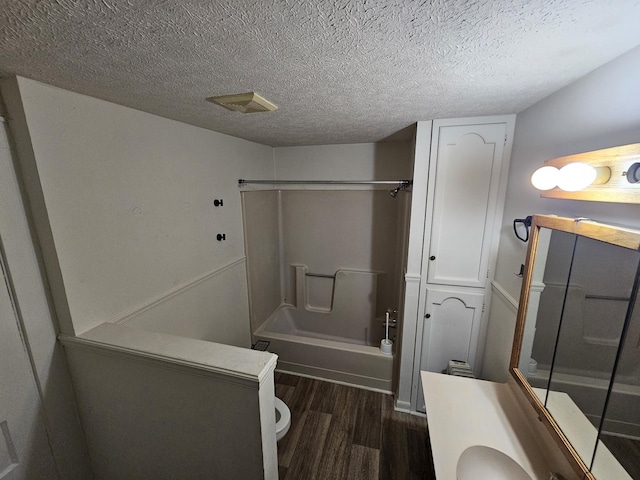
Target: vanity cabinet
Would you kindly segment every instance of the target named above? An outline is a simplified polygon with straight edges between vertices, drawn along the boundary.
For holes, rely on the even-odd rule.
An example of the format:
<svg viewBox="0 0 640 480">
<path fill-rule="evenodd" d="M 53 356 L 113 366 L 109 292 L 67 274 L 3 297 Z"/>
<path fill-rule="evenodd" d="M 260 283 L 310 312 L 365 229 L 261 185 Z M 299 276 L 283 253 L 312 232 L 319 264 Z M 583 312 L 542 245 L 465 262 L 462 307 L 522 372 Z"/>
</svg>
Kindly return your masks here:
<svg viewBox="0 0 640 480">
<path fill-rule="evenodd" d="M 476 374 L 481 361 L 486 320 L 483 315 L 489 296 L 487 292 L 496 258 L 515 117 L 511 116 L 434 120 L 430 140 L 424 234 L 423 241 L 419 311 L 414 367 L 412 408 L 424 412 L 424 404 L 419 377 L 420 370 L 442 373 L 452 359 L 468 361 Z M 415 183 L 422 180 L 414 177 Z"/>
</svg>

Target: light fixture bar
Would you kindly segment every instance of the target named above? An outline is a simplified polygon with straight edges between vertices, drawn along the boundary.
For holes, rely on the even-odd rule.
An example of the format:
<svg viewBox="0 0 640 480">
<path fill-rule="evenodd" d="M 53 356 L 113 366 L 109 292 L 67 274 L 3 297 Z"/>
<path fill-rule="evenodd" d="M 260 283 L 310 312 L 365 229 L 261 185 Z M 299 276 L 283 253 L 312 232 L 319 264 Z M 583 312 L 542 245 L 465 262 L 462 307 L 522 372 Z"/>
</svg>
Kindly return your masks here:
<svg viewBox="0 0 640 480">
<path fill-rule="evenodd" d="M 640 143 L 632 144 L 593 151 L 557 158 L 545 161 L 543 165 L 559 169 L 571 163 L 580 163 L 589 165 L 596 169 L 596 177 L 592 184 L 578 191 L 566 191 L 559 188 L 552 188 L 540 192 L 540 196 L 544 198 L 552 198 L 621 203 L 640 203 L 640 183 L 630 183 L 628 172 L 632 169 L 634 164 L 640 162 Z"/>
</svg>

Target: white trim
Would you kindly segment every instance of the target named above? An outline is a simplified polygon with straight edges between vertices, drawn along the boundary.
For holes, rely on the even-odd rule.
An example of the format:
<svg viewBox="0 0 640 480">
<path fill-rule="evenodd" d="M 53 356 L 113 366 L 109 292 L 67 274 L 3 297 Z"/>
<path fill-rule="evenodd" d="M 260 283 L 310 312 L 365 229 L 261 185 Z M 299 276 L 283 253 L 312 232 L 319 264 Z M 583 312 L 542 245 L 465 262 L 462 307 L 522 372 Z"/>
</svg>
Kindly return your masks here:
<svg viewBox="0 0 640 480">
<path fill-rule="evenodd" d="M 330 377 L 330 373 L 326 376 L 324 375 L 320 376 L 302 372 L 301 370 L 312 371 L 330 372 L 338 374 L 344 378 L 367 379 L 363 381 L 372 381 L 369 383 L 375 383 L 379 384 L 386 383 L 375 378 L 358 375 L 348 374 L 318 367 L 308 367 L 304 365 L 288 362 L 279 361 L 276 371 L 279 373 L 308 378 L 325 382 L 333 383 L 349 387 L 376 392 L 389 395 L 393 395 L 392 391 L 388 389 L 378 388 L 360 383 L 353 383 L 348 381 L 335 379 Z"/>
<path fill-rule="evenodd" d="M 61 334 L 58 338 L 65 348 L 75 348 L 106 356 L 125 358 L 129 360 L 152 364 L 158 367 L 167 368 L 194 375 L 209 377 L 219 381 L 237 384 L 258 389 L 264 380 L 268 378 L 270 372 L 276 369 L 277 356 L 273 355 L 262 367 L 258 375 L 254 375 L 243 372 L 235 371 L 155 353 L 147 352 L 126 347 L 101 342 L 84 338 Z"/>
<path fill-rule="evenodd" d="M 418 417 L 425 418 L 426 420 L 426 413 L 419 412 L 410 410 L 410 403 L 408 402 L 404 402 L 396 401 L 394 406 L 394 410 L 400 412 L 409 414 Z"/>
<path fill-rule="evenodd" d="M 492 291 L 502 300 L 504 304 L 510 308 L 514 314 L 518 314 L 517 313 L 519 306 L 519 302 L 514 299 L 498 282 L 492 280 L 491 285 Z"/>
<path fill-rule="evenodd" d="M 416 127 L 414 145 L 413 183 L 410 216 L 410 224 L 407 247 L 406 262 L 404 308 L 402 326 L 402 347 L 400 351 L 396 400 L 402 404 L 410 403 L 415 396 L 414 392 L 417 387 L 414 383 L 415 353 L 422 330 L 422 311 L 420 303 L 420 290 L 423 280 L 422 276 L 423 250 L 427 202 L 431 138 L 433 121 L 418 121 Z M 414 404 L 410 409 L 416 409 Z"/>
<path fill-rule="evenodd" d="M 406 283 L 410 283 L 419 284 L 421 280 L 421 276 L 417 274 L 412 274 L 409 273 L 405 274 L 405 281 Z"/>
<path fill-rule="evenodd" d="M 541 282 L 533 281 L 532 281 L 530 285 L 530 291 L 536 293 L 541 293 L 545 290 L 546 284 Z"/>
<path fill-rule="evenodd" d="M 224 266 L 204 274 L 189 282 L 175 287 L 148 301 L 127 310 L 108 320 L 108 323 L 112 323 L 121 325 L 125 325 L 138 315 L 152 308 L 157 306 L 170 299 L 210 279 L 227 271 L 228 270 L 246 262 L 246 257 L 243 256 Z"/>
<path fill-rule="evenodd" d="M 421 275 L 424 238 L 428 191 L 428 186 L 430 155 L 430 147 L 432 139 L 432 121 L 418 121 L 416 127 L 414 155 L 414 164 L 410 219 L 406 270 L 408 275 Z"/>
<path fill-rule="evenodd" d="M 505 114 L 501 115 L 480 116 L 439 119 L 433 120 L 434 130 L 443 126 L 460 126 L 475 125 L 498 124 L 506 123 L 507 125 L 512 122 L 515 123 L 516 114 Z M 512 132 L 509 132 L 510 136 L 507 143 L 512 140 Z"/>
<path fill-rule="evenodd" d="M 489 247 L 488 278 L 493 282 L 496 269 L 502 225 L 504 214 L 507 186 L 510 168 L 516 118 L 515 114 L 504 115 L 489 117 L 495 121 L 503 121 L 505 124 L 505 135 L 506 135 L 500 172 L 498 193 L 496 199 L 497 203 L 492 231 L 492 239 Z M 478 365 L 483 365 L 484 352 L 491 308 L 491 295 L 489 295 L 489 291 L 488 285 L 485 285 L 486 294 L 485 305 L 486 308 L 481 320 L 481 328 L 476 363 Z"/>
</svg>

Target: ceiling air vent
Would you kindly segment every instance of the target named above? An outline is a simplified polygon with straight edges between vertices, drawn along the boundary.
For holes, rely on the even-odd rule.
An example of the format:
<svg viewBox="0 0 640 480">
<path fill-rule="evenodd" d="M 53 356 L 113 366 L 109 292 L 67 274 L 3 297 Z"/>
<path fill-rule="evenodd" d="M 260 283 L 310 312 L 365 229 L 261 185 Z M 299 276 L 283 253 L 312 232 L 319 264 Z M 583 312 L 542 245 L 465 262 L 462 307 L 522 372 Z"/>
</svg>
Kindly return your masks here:
<svg viewBox="0 0 640 480">
<path fill-rule="evenodd" d="M 247 93 L 210 97 L 206 100 L 218 104 L 230 110 L 245 113 L 253 113 L 273 111 L 277 109 L 278 107 L 254 92 L 249 92 Z"/>
</svg>

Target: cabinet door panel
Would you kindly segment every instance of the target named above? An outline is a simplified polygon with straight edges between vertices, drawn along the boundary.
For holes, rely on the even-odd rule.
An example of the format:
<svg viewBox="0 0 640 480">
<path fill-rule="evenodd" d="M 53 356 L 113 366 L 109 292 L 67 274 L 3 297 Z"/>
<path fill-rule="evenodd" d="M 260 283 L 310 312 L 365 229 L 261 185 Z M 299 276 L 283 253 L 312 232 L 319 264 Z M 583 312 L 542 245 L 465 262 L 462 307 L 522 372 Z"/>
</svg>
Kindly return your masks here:
<svg viewBox="0 0 640 480">
<path fill-rule="evenodd" d="M 484 297 L 484 293 L 468 292 L 457 290 L 427 288 L 427 295 L 426 316 L 425 321 L 421 369 L 434 372 L 441 372 L 447 368 L 449 360 L 459 360 L 468 362 L 474 368 L 478 332 Z"/>
<path fill-rule="evenodd" d="M 484 294 L 480 292 L 444 287 L 427 287 L 425 314 L 419 370 L 441 372 L 447 368 L 449 360 L 459 360 L 466 361 L 474 368 L 480 323 L 484 298 Z M 417 390 L 416 410 L 425 412 L 424 400 L 421 385 Z"/>
<path fill-rule="evenodd" d="M 506 123 L 481 125 L 442 126 L 437 129 L 436 166 L 433 199 L 433 215 L 429 253 L 428 283 L 435 284 L 483 287 L 486 283 L 492 233 L 496 207 L 506 130 Z"/>
</svg>

